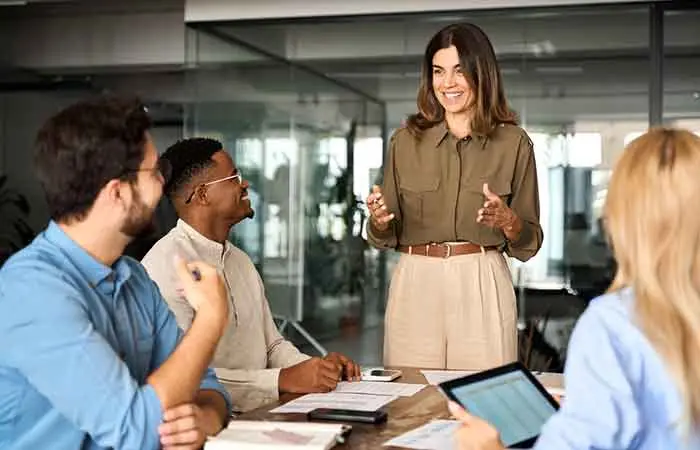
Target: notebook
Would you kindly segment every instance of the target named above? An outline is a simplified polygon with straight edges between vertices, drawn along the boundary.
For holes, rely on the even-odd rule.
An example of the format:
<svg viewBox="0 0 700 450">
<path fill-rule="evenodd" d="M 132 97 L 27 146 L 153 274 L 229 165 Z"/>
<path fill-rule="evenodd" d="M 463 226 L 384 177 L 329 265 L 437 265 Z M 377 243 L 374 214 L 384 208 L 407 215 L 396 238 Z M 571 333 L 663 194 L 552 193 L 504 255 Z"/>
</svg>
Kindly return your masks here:
<svg viewBox="0 0 700 450">
<path fill-rule="evenodd" d="M 291 450 L 327 450 L 344 441 L 344 438 L 352 428 L 344 424 L 326 424 L 303 422 L 251 421 L 233 420 L 218 436 L 209 439 L 205 445 L 205 450 L 259 450 L 268 449 Z"/>
</svg>

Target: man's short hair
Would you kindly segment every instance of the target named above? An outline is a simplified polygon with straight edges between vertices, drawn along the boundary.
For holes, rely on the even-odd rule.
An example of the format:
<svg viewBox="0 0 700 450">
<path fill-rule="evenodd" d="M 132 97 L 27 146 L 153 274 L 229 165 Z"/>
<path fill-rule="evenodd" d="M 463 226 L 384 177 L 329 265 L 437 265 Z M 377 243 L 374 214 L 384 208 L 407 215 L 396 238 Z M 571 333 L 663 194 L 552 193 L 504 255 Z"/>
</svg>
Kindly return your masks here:
<svg viewBox="0 0 700 450">
<path fill-rule="evenodd" d="M 223 150 L 222 143 L 214 139 L 200 137 L 181 140 L 169 147 L 161 158 L 167 160 L 171 168 L 171 175 L 169 181 L 164 187 L 164 191 L 171 200 L 197 175 L 214 164 L 212 157 L 215 153 Z"/>
<path fill-rule="evenodd" d="M 112 179 L 135 180 L 140 166 L 144 159 L 146 132 L 151 126 L 151 121 L 143 104 L 137 98 L 108 95 L 79 102 L 64 109 L 49 119 L 41 128 L 36 138 L 34 162 L 37 174 L 43 188 L 51 217 L 57 221 L 82 220 L 89 211 L 102 188 Z"/>
</svg>

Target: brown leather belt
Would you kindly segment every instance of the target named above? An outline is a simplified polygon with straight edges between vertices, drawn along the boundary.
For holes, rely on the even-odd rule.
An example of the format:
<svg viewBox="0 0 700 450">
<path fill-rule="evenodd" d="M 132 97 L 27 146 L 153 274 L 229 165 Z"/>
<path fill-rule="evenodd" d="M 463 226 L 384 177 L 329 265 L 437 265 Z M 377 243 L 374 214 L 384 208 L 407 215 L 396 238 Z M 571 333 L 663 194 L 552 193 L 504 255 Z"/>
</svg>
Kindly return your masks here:
<svg viewBox="0 0 700 450">
<path fill-rule="evenodd" d="M 479 245 L 467 242 L 461 243 L 433 243 L 420 245 L 404 246 L 398 246 L 396 250 L 413 255 L 427 256 L 441 258 L 447 258 L 454 256 L 478 253 L 484 253 L 488 251 L 498 250 L 498 247 L 493 246 L 483 247 Z"/>
</svg>

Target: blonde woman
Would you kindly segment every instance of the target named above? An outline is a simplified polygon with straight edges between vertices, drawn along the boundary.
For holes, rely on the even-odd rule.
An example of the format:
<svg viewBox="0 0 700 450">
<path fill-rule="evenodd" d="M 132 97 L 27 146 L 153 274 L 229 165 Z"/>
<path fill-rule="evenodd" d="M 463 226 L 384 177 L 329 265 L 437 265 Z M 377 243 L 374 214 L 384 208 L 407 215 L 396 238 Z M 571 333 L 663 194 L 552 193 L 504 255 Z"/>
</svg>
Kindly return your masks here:
<svg viewBox="0 0 700 450">
<path fill-rule="evenodd" d="M 700 215 L 697 210 L 700 200 L 700 138 L 687 131 L 664 129 L 654 129 L 632 142 L 621 157 L 611 180 L 604 216 L 619 270 L 608 293 L 594 301 L 580 319 L 571 340 L 566 370 L 567 397 L 561 409 L 545 426 L 536 445 L 535 450 L 600 449 L 700 449 Z M 497 432 L 487 423 L 451 404 L 452 411 L 463 423 L 457 437 L 461 449 L 478 450 L 499 450 L 503 448 Z"/>
</svg>

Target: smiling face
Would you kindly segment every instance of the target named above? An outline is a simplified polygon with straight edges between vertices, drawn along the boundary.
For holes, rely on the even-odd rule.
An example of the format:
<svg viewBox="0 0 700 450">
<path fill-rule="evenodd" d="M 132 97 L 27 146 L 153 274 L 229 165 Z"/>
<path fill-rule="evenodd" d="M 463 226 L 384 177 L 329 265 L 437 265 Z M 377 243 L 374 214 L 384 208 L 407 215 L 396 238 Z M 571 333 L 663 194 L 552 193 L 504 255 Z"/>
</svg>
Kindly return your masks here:
<svg viewBox="0 0 700 450">
<path fill-rule="evenodd" d="M 432 61 L 432 85 L 435 96 L 440 104 L 444 109 L 446 113 L 457 114 L 468 111 L 473 106 L 473 91 L 461 69 L 459 54 L 455 46 L 450 47 L 438 50 L 434 55 Z"/>
<path fill-rule="evenodd" d="M 231 158 L 225 151 L 218 151 L 211 158 L 216 163 L 207 170 L 206 182 L 212 184 L 206 185 L 206 195 L 210 206 L 214 208 L 217 216 L 228 221 L 233 225 L 246 218 L 252 218 L 254 214 L 248 194 L 247 189 L 249 185 L 247 180 L 243 179 Z M 237 174 L 240 176 L 224 180 L 223 179 Z M 211 181 L 222 180 L 212 183 Z"/>
</svg>

